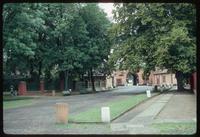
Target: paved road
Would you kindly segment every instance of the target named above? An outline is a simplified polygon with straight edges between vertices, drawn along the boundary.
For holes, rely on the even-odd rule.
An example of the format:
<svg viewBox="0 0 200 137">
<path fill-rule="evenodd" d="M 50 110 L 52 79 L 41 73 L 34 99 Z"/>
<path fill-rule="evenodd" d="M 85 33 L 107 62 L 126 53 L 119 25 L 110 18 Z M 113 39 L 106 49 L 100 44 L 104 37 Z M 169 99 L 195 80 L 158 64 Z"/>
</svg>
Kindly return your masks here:
<svg viewBox="0 0 200 137">
<path fill-rule="evenodd" d="M 35 100 L 33 105 L 19 108 L 12 109 L 8 109 L 3 111 L 4 127 L 4 132 L 9 134 L 38 134 L 42 133 L 46 134 L 51 132 L 54 133 L 60 133 L 65 131 L 59 131 L 65 129 L 59 129 L 55 128 L 55 104 L 59 102 L 64 102 L 68 103 L 70 107 L 69 109 L 69 113 L 72 114 L 78 113 L 82 111 L 84 111 L 90 108 L 95 106 L 99 106 L 99 107 L 103 106 L 105 102 L 109 101 L 122 99 L 128 96 L 133 95 L 136 93 L 144 92 L 148 89 L 152 89 L 154 87 L 148 86 L 130 86 L 126 87 L 120 87 L 108 92 L 102 92 L 94 94 L 89 94 L 79 95 L 60 97 L 41 97 Z M 64 132 L 68 133 L 67 131 Z"/>
<path fill-rule="evenodd" d="M 115 93 L 120 94 L 131 94 L 145 92 L 147 89 L 152 90 L 153 88 L 153 86 L 124 86 L 120 87 L 117 87 L 117 88 L 113 90 L 114 91 L 109 93 L 112 93 L 117 94 Z"/>
</svg>

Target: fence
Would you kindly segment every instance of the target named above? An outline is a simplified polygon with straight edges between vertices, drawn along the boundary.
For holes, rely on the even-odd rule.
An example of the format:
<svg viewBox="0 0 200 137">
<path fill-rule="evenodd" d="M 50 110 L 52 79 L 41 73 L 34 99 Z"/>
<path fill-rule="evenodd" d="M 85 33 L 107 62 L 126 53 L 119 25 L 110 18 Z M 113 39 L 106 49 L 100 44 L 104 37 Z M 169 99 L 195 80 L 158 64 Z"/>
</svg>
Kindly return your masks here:
<svg viewBox="0 0 200 137">
<path fill-rule="evenodd" d="M 92 83 L 90 82 L 76 82 L 75 90 L 77 91 L 84 90 L 92 89 Z M 106 82 L 104 81 L 95 81 L 94 83 L 96 90 L 101 90 L 101 88 L 105 88 L 106 86 Z"/>
<path fill-rule="evenodd" d="M 10 91 L 11 84 L 13 86 L 13 90 L 17 90 L 18 89 L 18 85 L 20 81 L 26 81 L 26 79 L 3 79 L 3 91 Z"/>
<path fill-rule="evenodd" d="M 39 91 L 40 89 L 40 81 L 37 80 L 36 82 L 36 80 L 34 81 L 30 79 L 25 79 L 26 78 L 22 79 L 4 79 L 3 82 L 3 91 L 10 91 L 10 87 L 12 84 L 14 88 L 12 89 L 16 90 L 18 89 L 18 85 L 20 81 L 24 81 L 26 82 L 27 90 L 30 91 Z M 59 80 L 55 80 L 53 81 L 44 81 L 45 90 L 60 90 Z"/>
</svg>

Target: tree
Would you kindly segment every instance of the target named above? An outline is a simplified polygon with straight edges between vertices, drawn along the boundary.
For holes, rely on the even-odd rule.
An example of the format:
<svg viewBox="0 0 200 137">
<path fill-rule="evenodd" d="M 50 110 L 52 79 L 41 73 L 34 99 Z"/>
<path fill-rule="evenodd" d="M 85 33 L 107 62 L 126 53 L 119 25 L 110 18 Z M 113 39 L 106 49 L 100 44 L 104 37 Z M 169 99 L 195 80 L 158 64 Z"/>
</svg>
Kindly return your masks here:
<svg viewBox="0 0 200 137">
<path fill-rule="evenodd" d="M 52 5 L 48 5 L 48 6 L 50 17 L 54 19 L 54 21 L 50 28 L 51 28 L 51 33 L 50 37 L 51 45 L 48 45 L 47 53 L 46 56 L 45 60 L 46 64 L 50 64 L 47 66 L 53 66 L 58 65 L 58 72 L 64 72 L 65 78 L 65 90 L 68 90 L 68 81 L 69 73 L 70 75 L 73 71 L 73 70 L 77 68 L 80 69 L 83 67 L 81 63 L 81 59 L 82 53 L 80 50 L 80 46 L 84 45 L 84 39 L 80 39 L 87 33 L 85 29 L 84 23 L 79 15 L 79 5 L 75 4 L 56 4 Z M 54 43 L 54 45 L 51 44 Z"/>
<path fill-rule="evenodd" d="M 107 27 L 109 27 L 109 22 L 104 12 L 95 4 L 88 4 L 70 3 L 66 4 L 62 3 L 34 3 L 32 4 L 25 3 L 21 4 L 4 4 L 3 21 L 3 38 L 4 50 L 3 48 L 4 56 L 4 73 L 5 75 L 11 72 L 15 72 L 16 70 L 27 73 L 29 72 L 33 80 L 40 80 L 41 76 L 44 76 L 46 80 L 50 81 L 60 75 L 58 74 L 64 74 L 65 84 L 65 90 L 68 90 L 69 77 L 77 77 L 78 74 L 83 74 L 89 71 L 90 72 L 93 85 L 93 89 L 95 92 L 93 74 L 93 70 L 101 66 L 109 53 L 109 41 L 107 37 Z"/>
<path fill-rule="evenodd" d="M 39 7 L 38 6 L 37 4 L 28 5 L 30 4 L 14 4 L 8 3 L 10 4 L 5 4 L 3 8 L 3 39 L 4 51 L 6 58 L 5 67 L 6 65 L 6 70 L 10 70 L 9 71 L 8 75 L 11 75 L 11 73 L 16 73 L 16 69 L 22 72 L 26 72 L 24 74 L 29 70 L 28 65 L 29 67 L 30 61 L 34 58 L 37 45 L 35 39 L 37 39 L 37 33 L 36 31 L 42 27 L 44 22 L 41 18 L 41 14 L 38 13 L 41 11 L 35 10 L 34 9 L 35 7 Z"/>
<path fill-rule="evenodd" d="M 86 25 L 86 29 L 88 33 L 87 36 L 88 36 L 88 40 L 84 52 L 86 56 L 83 58 L 86 60 L 84 64 L 85 71 L 86 70 L 87 70 L 91 80 L 92 84 L 92 90 L 95 91 L 94 81 L 93 74 L 94 69 L 97 69 L 99 65 L 100 67 L 104 61 L 105 60 L 108 58 L 108 55 L 110 51 L 110 42 L 109 40 L 107 31 L 110 24 L 109 20 L 106 18 L 106 14 L 99 8 L 97 4 L 86 4 L 82 9 L 80 13 Z"/>
<path fill-rule="evenodd" d="M 195 54 L 196 50 L 195 38 L 196 32 L 195 33 L 196 28 L 195 11 L 195 7 L 191 4 L 150 4 L 135 4 L 125 3 L 123 4 L 115 4 L 116 9 L 114 18 L 115 18 L 118 24 L 117 32 L 115 36 L 118 41 L 118 45 L 117 52 L 120 52 L 119 57 L 124 59 L 121 63 L 125 66 L 129 66 L 135 70 L 135 65 L 131 66 L 131 64 L 135 64 L 140 66 L 138 62 L 145 63 L 145 70 L 148 75 L 148 71 L 153 70 L 156 66 L 161 68 L 165 68 L 175 73 L 176 75 L 178 86 L 178 90 L 183 90 L 183 81 L 186 75 L 191 73 L 197 69 L 195 68 L 196 62 L 196 58 Z"/>
</svg>

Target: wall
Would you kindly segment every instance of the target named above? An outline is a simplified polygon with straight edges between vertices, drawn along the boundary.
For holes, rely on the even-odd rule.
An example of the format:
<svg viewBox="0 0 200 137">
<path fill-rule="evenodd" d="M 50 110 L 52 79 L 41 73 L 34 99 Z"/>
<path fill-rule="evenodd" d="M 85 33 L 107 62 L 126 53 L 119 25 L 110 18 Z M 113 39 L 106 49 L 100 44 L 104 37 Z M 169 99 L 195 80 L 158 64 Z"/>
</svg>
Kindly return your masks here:
<svg viewBox="0 0 200 137">
<path fill-rule="evenodd" d="M 196 72 L 194 73 L 193 74 L 194 87 L 193 90 L 196 95 L 197 87 L 197 73 Z"/>
<path fill-rule="evenodd" d="M 138 84 L 141 85 L 145 84 L 145 82 L 142 77 L 144 76 L 142 76 L 143 74 L 143 70 L 139 70 L 138 74 L 137 72 L 138 78 Z"/>
<path fill-rule="evenodd" d="M 123 86 L 127 85 L 127 76 L 129 72 L 127 70 L 123 70 L 123 71 L 118 70 L 114 72 L 113 71 L 112 77 L 113 75 L 114 84 L 113 86 Z M 137 73 L 138 77 L 138 84 L 142 85 L 146 83 L 142 78 L 143 71 L 141 70 Z M 111 77 L 107 77 L 106 81 L 106 85 L 108 85 L 105 87 L 112 87 L 112 78 Z M 122 82 L 119 82 L 120 81 Z"/>
<path fill-rule="evenodd" d="M 151 71 L 149 77 L 148 83 L 151 85 L 154 83 L 154 78 L 153 71 Z"/>
<path fill-rule="evenodd" d="M 106 80 L 106 88 L 113 88 L 112 81 L 112 77 L 110 76 L 111 77 L 107 77 Z"/>
<path fill-rule="evenodd" d="M 129 71 L 124 71 L 126 70 L 122 71 L 118 71 L 114 72 L 114 86 L 122 86 L 126 85 L 127 82 L 126 81 L 127 76 L 128 72 Z M 120 81 L 122 82 L 119 82 Z"/>
<path fill-rule="evenodd" d="M 175 77 L 175 74 L 171 73 L 173 74 L 167 72 L 167 70 L 161 71 L 163 70 L 155 71 L 151 71 L 149 78 L 149 80 L 143 80 L 143 70 L 141 70 L 137 73 L 138 77 L 138 84 L 141 85 L 149 83 L 150 85 L 154 85 L 171 84 L 175 84 L 173 85 L 177 84 L 177 81 Z M 127 85 L 127 77 L 128 71 L 124 70 L 125 71 L 118 71 L 120 70 L 113 72 L 112 77 L 113 75 L 114 84 L 113 86 L 120 86 L 120 85 L 122 86 Z M 112 87 L 112 78 L 111 77 L 107 77 L 106 83 L 106 87 Z M 163 76 L 165 76 L 165 81 L 163 81 Z M 121 80 L 120 84 L 118 80 L 119 79 Z M 158 78 L 158 82 L 157 84 L 157 80 Z"/>
<path fill-rule="evenodd" d="M 171 84 L 175 85 L 173 84 L 177 84 L 177 81 L 175 77 L 175 74 L 165 73 L 161 73 L 159 74 L 154 74 L 153 83 L 153 85 L 163 85 L 167 84 L 167 85 Z M 165 80 L 163 79 L 165 76 Z"/>
</svg>

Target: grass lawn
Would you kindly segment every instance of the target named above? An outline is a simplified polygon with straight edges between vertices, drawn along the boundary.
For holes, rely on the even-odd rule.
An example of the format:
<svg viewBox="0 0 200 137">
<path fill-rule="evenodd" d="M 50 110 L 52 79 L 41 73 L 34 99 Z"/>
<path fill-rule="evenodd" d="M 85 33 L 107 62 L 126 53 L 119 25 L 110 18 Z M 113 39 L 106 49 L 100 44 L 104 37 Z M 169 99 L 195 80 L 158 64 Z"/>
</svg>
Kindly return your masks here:
<svg viewBox="0 0 200 137">
<path fill-rule="evenodd" d="M 64 129 L 67 132 L 77 133 L 84 134 L 82 133 L 91 134 L 103 133 L 103 134 L 107 133 L 111 133 L 111 129 L 109 124 L 95 124 L 91 123 L 93 124 L 89 123 L 91 124 L 86 123 L 82 124 L 81 122 L 81 124 L 73 123 L 70 123 L 66 124 L 55 124 L 55 127 L 60 129 Z"/>
<path fill-rule="evenodd" d="M 4 95 L 3 97 L 3 101 L 9 101 L 22 100 L 28 99 L 32 99 L 35 97 L 31 97 L 19 96 L 14 96 L 8 95 Z"/>
<path fill-rule="evenodd" d="M 3 109 L 18 108 L 18 107 L 27 106 L 33 104 L 33 100 L 31 99 L 24 99 L 26 100 L 21 100 L 7 101 L 3 101 Z"/>
<path fill-rule="evenodd" d="M 196 123 L 194 122 L 174 123 L 170 122 L 168 123 L 154 123 L 153 122 L 152 127 L 156 129 L 162 134 L 192 134 L 196 133 Z"/>
<path fill-rule="evenodd" d="M 135 106 L 139 103 L 146 99 L 148 99 L 147 98 L 146 94 L 138 94 L 140 95 L 135 95 L 128 97 L 125 99 L 104 103 L 106 104 L 103 106 L 108 106 L 110 107 L 111 119 L 111 120 L 115 118 L 121 114 L 125 112 L 129 109 L 130 109 Z M 75 115 L 70 115 L 69 118 L 69 122 L 101 122 L 101 108 L 99 107 L 95 107 L 88 110 Z"/>
<path fill-rule="evenodd" d="M 110 125 L 108 124 L 81 124 L 73 123 L 69 123 L 65 125 L 63 124 L 56 124 L 56 127 L 62 128 L 75 129 L 92 129 L 98 127 L 96 126 L 101 127 L 108 129 L 110 129 Z"/>
</svg>

